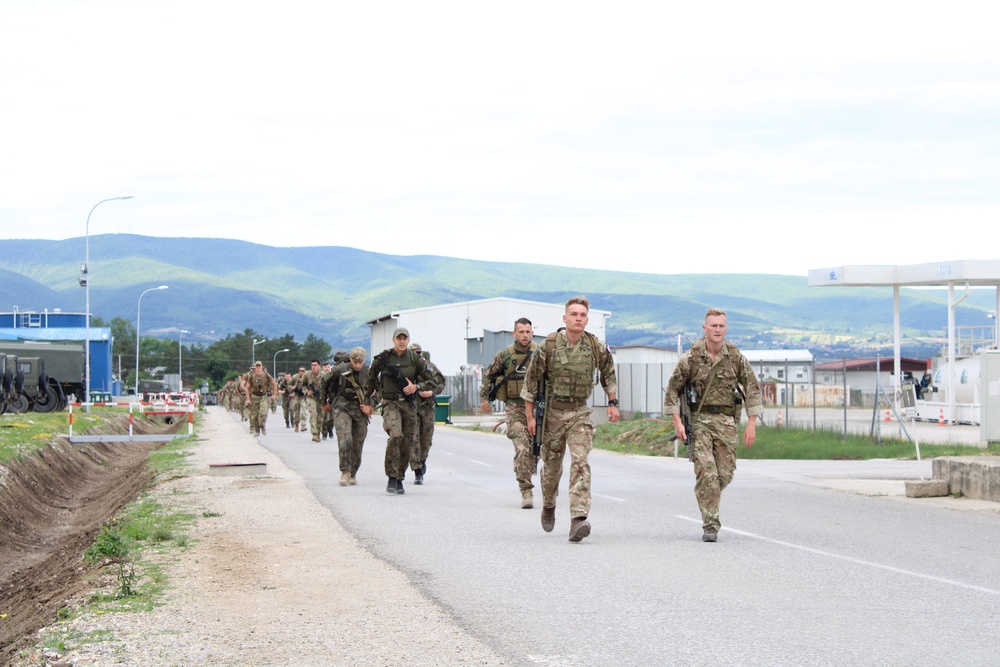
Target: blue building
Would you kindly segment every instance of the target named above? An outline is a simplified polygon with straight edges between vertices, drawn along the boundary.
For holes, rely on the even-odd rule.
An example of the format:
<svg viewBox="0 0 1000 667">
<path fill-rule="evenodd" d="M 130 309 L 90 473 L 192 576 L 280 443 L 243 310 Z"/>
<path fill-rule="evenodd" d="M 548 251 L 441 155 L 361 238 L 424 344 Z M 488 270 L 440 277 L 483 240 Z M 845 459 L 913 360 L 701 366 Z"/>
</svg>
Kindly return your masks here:
<svg viewBox="0 0 1000 667">
<path fill-rule="evenodd" d="M 64 313 L 59 310 L 38 312 L 24 312 L 16 310 L 12 312 L 0 313 L 0 341 L 40 341 L 80 343 L 81 349 L 87 339 L 86 318 L 85 313 Z M 121 394 L 120 381 L 113 380 L 112 349 L 113 340 L 110 327 L 91 327 L 89 331 L 91 372 L 90 379 L 90 392 Z M 81 366 L 81 378 L 85 375 Z"/>
</svg>

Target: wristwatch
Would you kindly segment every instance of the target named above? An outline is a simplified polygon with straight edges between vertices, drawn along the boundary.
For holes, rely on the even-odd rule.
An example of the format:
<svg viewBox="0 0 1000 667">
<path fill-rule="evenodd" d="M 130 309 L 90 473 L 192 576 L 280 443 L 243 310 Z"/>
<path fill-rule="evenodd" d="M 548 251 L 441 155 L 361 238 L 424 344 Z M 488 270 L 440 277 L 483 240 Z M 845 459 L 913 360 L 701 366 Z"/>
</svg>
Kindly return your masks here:
<svg viewBox="0 0 1000 667">
<path fill-rule="evenodd" d="M 617 398 L 613 399 L 609 399 L 608 402 L 608 406 L 619 407 L 619 402 Z"/>
</svg>

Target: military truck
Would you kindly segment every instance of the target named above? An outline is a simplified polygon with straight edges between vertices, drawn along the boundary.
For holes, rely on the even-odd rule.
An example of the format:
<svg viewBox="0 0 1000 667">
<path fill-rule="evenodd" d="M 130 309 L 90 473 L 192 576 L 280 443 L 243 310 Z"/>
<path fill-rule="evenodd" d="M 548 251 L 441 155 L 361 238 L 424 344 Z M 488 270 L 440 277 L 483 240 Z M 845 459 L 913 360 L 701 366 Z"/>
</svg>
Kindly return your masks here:
<svg viewBox="0 0 1000 667">
<path fill-rule="evenodd" d="M 40 357 L 18 357 L 17 366 L 23 378 L 22 396 L 28 403 L 27 410 L 43 413 L 64 410 L 69 403 L 57 379 L 50 377 L 45 370 L 45 359 Z"/>
<path fill-rule="evenodd" d="M 23 375 L 18 369 L 18 358 L 13 354 L 0 353 L 0 402 L 2 406 L 0 414 L 5 412 L 22 413 L 28 410 L 27 400 L 21 394 L 24 382 Z"/>
<path fill-rule="evenodd" d="M 44 360 L 44 369 L 48 382 L 42 384 L 50 385 L 53 379 L 58 387 L 56 395 L 60 393 L 64 398 L 73 395 L 79 400 L 83 400 L 85 396 L 84 385 L 84 359 L 83 346 L 78 344 L 41 341 L 0 341 L 0 353 L 13 356 L 29 358 L 38 358 Z M 43 398 L 43 405 L 49 399 L 48 393 L 46 389 L 47 396 Z"/>
</svg>

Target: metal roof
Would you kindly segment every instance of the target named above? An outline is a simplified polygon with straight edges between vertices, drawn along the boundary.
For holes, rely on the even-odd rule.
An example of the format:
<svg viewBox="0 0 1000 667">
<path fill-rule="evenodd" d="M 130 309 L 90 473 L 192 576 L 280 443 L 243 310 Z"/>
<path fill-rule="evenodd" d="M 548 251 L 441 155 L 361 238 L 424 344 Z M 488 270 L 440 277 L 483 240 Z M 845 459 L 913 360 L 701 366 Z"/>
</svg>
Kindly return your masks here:
<svg viewBox="0 0 1000 667">
<path fill-rule="evenodd" d="M 85 341 L 87 336 L 85 327 L 0 327 L 0 339 L 9 340 L 56 341 Z M 111 327 L 90 327 L 90 341 L 111 341 Z"/>
<path fill-rule="evenodd" d="M 947 286 L 951 284 L 966 284 L 970 286 L 991 287 L 1000 287 L 1000 260 L 958 260 L 922 264 L 906 265 L 849 265 L 809 270 L 808 286 Z"/>
<path fill-rule="evenodd" d="M 892 357 L 883 357 L 879 359 L 873 358 L 851 359 L 844 361 L 838 361 L 822 363 L 815 366 L 815 371 L 843 371 L 846 365 L 846 371 L 876 371 L 880 366 L 881 372 L 892 372 L 894 363 Z M 900 357 L 901 371 L 912 371 L 925 372 L 929 367 L 927 360 Z"/>
</svg>

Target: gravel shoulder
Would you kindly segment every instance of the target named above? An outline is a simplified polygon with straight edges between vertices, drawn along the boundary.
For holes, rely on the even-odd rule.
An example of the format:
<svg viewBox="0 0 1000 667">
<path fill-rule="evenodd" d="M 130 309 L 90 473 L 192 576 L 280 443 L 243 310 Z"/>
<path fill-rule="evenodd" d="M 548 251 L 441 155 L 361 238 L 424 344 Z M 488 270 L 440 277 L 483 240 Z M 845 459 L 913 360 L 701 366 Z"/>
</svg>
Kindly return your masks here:
<svg viewBox="0 0 1000 667">
<path fill-rule="evenodd" d="M 508 661 L 462 628 L 451 616 L 417 590 L 402 573 L 379 560 L 354 540 L 307 489 L 301 479 L 251 437 L 221 408 L 208 409 L 192 454 L 195 473 L 160 485 L 154 493 L 161 502 L 199 517 L 190 534 L 190 547 L 164 566 L 170 585 L 162 604 L 150 612 L 85 615 L 49 629 L 101 638 L 62 655 L 45 654 L 40 646 L 12 665 L 59 664 L 85 666 L 141 665 L 148 667 L 175 665 L 509 665 Z M 268 474 L 256 477 L 210 475 L 210 463 L 266 463 Z"/>
</svg>

